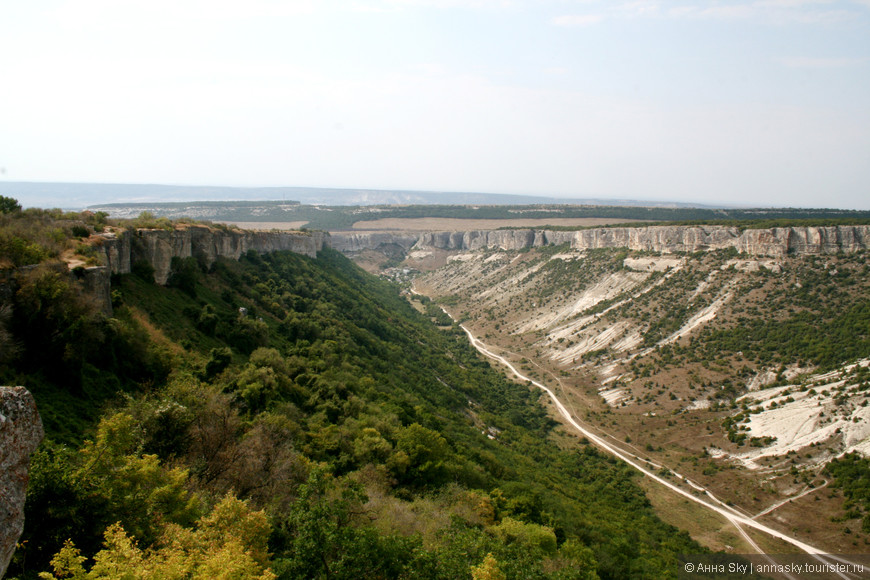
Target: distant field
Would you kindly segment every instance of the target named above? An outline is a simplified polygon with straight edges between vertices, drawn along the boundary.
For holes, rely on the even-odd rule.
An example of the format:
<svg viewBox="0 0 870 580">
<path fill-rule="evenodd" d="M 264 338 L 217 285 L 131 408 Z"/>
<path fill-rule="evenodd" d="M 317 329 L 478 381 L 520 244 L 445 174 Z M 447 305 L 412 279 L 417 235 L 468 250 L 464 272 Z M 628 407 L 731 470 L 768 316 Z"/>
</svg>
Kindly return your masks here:
<svg viewBox="0 0 870 580">
<path fill-rule="evenodd" d="M 453 231 L 490 230 L 507 227 L 537 227 L 546 225 L 561 226 L 602 226 L 611 224 L 642 221 L 622 218 L 561 218 L 541 219 L 527 218 L 505 219 L 482 219 L 442 218 L 432 217 L 430 218 L 385 218 L 376 220 L 362 221 L 355 222 L 352 227 L 358 230 L 391 230 L 414 231 Z"/>
<path fill-rule="evenodd" d="M 305 226 L 309 221 L 293 221 L 291 222 L 226 222 L 229 224 L 238 226 L 240 228 L 248 230 L 270 230 L 274 229 L 281 230 L 297 230 Z"/>
</svg>

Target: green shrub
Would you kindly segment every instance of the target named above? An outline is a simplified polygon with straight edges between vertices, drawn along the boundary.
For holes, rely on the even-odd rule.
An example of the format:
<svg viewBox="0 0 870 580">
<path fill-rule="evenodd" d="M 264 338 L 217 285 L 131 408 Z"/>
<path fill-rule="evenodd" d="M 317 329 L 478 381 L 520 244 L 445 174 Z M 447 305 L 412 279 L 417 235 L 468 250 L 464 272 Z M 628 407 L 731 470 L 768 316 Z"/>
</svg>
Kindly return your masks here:
<svg viewBox="0 0 870 580">
<path fill-rule="evenodd" d="M 138 260 L 132 263 L 131 268 L 131 273 L 136 276 L 145 281 L 152 284 L 155 283 L 155 270 L 153 266 L 149 261 L 142 259 L 143 260 Z"/>
<path fill-rule="evenodd" d="M 9 197 L 4 196 L 0 196 L 0 213 L 5 214 L 17 213 L 21 211 L 21 205 L 16 199 Z"/>
</svg>

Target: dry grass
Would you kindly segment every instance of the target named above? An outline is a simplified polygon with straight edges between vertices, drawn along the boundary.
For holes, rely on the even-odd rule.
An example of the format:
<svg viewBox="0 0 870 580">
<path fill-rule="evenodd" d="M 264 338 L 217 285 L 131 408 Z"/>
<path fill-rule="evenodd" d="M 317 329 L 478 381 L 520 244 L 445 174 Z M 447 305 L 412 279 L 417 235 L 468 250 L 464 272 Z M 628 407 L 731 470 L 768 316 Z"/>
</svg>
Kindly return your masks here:
<svg viewBox="0 0 870 580">
<path fill-rule="evenodd" d="M 163 331 L 156 327 L 150 320 L 147 314 L 135 306 L 129 307 L 131 317 L 145 332 L 148 336 L 149 340 L 173 356 L 181 358 L 190 358 L 192 355 L 177 343 L 164 335 Z"/>
<path fill-rule="evenodd" d="M 639 478 L 638 482 L 644 490 L 658 516 L 664 521 L 687 532 L 702 545 L 713 550 L 737 553 L 754 553 L 755 551 L 746 541 L 735 527 L 726 518 L 679 495 L 654 481 L 647 478 Z"/>
<path fill-rule="evenodd" d="M 857 554 L 867 553 L 870 548 L 870 537 L 861 531 L 861 518 L 856 518 L 840 521 L 845 511 L 842 495 L 829 487 L 825 487 L 813 493 L 787 503 L 776 510 L 758 519 L 762 523 L 788 531 L 798 536 L 811 538 L 813 544 L 832 553 Z M 843 532 L 847 528 L 851 529 L 849 533 Z"/>
</svg>

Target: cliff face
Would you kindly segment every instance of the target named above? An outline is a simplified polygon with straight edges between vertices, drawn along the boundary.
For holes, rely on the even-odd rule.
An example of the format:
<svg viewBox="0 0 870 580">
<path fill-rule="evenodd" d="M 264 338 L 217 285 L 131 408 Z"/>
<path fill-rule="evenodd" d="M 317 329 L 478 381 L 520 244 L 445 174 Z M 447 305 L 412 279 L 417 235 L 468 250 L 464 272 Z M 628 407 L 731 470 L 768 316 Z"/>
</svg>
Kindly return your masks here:
<svg viewBox="0 0 870 580">
<path fill-rule="evenodd" d="M 382 251 L 391 248 L 399 248 L 405 253 L 418 242 L 418 236 L 414 234 L 378 232 L 336 232 L 330 234 L 328 245 L 340 252 L 349 254 L 369 249 Z"/>
<path fill-rule="evenodd" d="M 850 253 L 870 248 L 870 226 L 836 226 L 828 227 L 778 228 L 767 230 L 746 230 L 734 246 L 739 250 L 757 254 L 780 256 L 788 253 L 799 254 L 819 254 L 843 252 Z"/>
<path fill-rule="evenodd" d="M 78 283 L 85 293 L 93 297 L 99 309 L 107 316 L 111 316 L 113 311 L 111 301 L 111 274 L 107 267 L 102 266 L 79 269 L 74 269 L 70 274 L 70 278 L 74 283 Z"/>
<path fill-rule="evenodd" d="M 29 479 L 30 456 L 44 437 L 43 426 L 32 395 L 23 387 L 0 387 L 0 579 L 4 576 L 24 527 L 24 507 L 26 487 Z"/>
<path fill-rule="evenodd" d="M 219 256 L 234 259 L 251 250 L 261 254 L 281 250 L 291 251 L 314 258 L 323 246 L 323 234 L 319 232 L 267 232 L 212 229 L 204 226 L 190 226 L 182 229 L 168 230 L 145 230 L 125 231 L 118 235 L 105 234 L 102 247 L 106 263 L 111 273 L 129 273 L 133 263 L 143 260 L 151 264 L 155 271 L 155 282 L 165 284 L 169 277 L 172 257 L 197 257 L 210 266 Z"/>
<path fill-rule="evenodd" d="M 78 285 L 84 292 L 92 297 L 100 310 L 108 316 L 112 316 L 111 293 L 111 275 L 129 273 L 133 263 L 143 260 L 152 265 L 155 271 L 155 282 L 165 284 L 169 278 L 172 257 L 196 257 L 209 266 L 219 257 L 236 259 L 251 249 L 261 254 L 281 250 L 286 250 L 313 257 L 323 248 L 324 234 L 320 232 L 279 232 L 227 231 L 200 226 L 193 226 L 185 229 L 124 231 L 117 235 L 112 233 L 103 234 L 98 247 L 102 252 L 105 266 L 69 269 L 61 262 L 54 264 L 60 274 L 68 275 L 71 282 Z M 0 303 L 10 299 L 15 290 L 14 271 L 0 271 Z"/>
<path fill-rule="evenodd" d="M 477 250 L 487 248 L 509 250 L 515 250 L 562 242 L 553 242 L 550 235 L 560 233 L 543 230 L 478 230 L 463 232 L 438 232 L 424 233 L 420 238 L 417 245 L 450 250 Z"/>
<path fill-rule="evenodd" d="M 843 252 L 850 253 L 870 248 L 870 226 L 792 227 L 740 231 L 738 228 L 721 226 L 652 226 L 637 228 L 600 228 L 576 231 L 520 230 L 506 230 L 455 232 L 432 232 L 421 235 L 415 247 L 429 247 L 448 250 L 464 250 L 495 249 L 512 250 L 554 244 L 569 243 L 573 249 L 624 248 L 660 252 L 690 252 L 734 248 L 742 253 L 776 257 L 788 254 L 819 254 Z"/>
</svg>

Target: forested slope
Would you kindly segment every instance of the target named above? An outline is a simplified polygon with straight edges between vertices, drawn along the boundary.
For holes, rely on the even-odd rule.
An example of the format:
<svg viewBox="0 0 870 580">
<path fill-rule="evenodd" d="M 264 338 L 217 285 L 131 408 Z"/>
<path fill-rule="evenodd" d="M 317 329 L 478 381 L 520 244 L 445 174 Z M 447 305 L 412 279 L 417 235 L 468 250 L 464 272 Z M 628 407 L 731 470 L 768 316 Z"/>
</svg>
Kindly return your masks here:
<svg viewBox="0 0 870 580">
<path fill-rule="evenodd" d="M 328 578 L 460 578 L 500 571 L 510 578 L 676 577 L 676 554 L 701 551 L 687 536 L 657 519 L 628 469 L 591 448 L 562 451 L 549 439 L 552 424 L 530 389 L 507 381 L 472 350 L 460 329 L 442 330 L 408 304 L 395 287 L 366 274 L 336 252 L 326 250 L 315 259 L 289 253 L 248 254 L 239 261 L 218 260 L 207 272 L 193 259 L 175 259 L 168 287 L 155 285 L 145 264 L 113 281 L 114 318 L 99 314 L 59 268 L 46 263 L 26 270 L 7 270 L 0 377 L 5 384 L 22 384 L 34 392 L 49 434 L 33 461 L 25 531 L 9 577 L 30 578 L 43 571 L 78 574 L 92 567 L 96 577 L 111 577 L 126 566 L 147 578 L 171 569 L 195 576 L 237 570 L 237 577 Z"/>
</svg>

